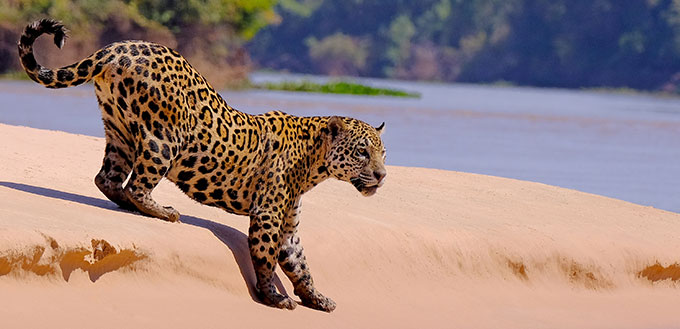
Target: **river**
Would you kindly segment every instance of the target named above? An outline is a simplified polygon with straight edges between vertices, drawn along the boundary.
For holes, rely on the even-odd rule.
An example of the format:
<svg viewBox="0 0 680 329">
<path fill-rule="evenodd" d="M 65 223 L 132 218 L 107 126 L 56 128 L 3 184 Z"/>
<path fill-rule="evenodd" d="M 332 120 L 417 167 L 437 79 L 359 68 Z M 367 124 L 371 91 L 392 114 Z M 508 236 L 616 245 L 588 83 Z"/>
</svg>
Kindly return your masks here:
<svg viewBox="0 0 680 329">
<path fill-rule="evenodd" d="M 492 175 L 544 183 L 611 197 L 680 213 L 680 98 L 584 91 L 395 81 L 362 78 L 363 83 L 419 92 L 423 96 L 418 99 L 299 93 L 251 90 L 245 91 L 225 91 L 221 93 L 230 105 L 242 111 L 255 114 L 277 109 L 296 115 L 341 115 L 359 118 L 376 126 L 385 120 L 387 129 L 383 137 L 387 150 L 387 163 L 391 165 L 425 167 Z M 103 137 L 103 127 L 91 85 L 59 90 L 49 90 L 29 81 L 0 81 L 0 122 Z M 263 73 L 254 73 L 251 78 L 255 82 L 300 79 L 323 80 L 327 78 Z"/>
</svg>

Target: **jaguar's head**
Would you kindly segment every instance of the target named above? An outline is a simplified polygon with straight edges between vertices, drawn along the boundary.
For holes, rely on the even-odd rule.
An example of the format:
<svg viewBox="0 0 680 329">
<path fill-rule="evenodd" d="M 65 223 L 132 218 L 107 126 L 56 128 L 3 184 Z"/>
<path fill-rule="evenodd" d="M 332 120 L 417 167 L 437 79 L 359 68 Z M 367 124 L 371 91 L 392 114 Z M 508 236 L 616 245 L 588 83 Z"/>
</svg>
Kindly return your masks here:
<svg viewBox="0 0 680 329">
<path fill-rule="evenodd" d="M 363 196 L 371 196 L 383 185 L 386 174 L 385 161 L 386 151 L 380 136 L 384 131 L 384 123 L 375 128 L 359 120 L 334 116 L 329 118 L 325 132 L 328 145 L 326 157 L 326 165 L 329 174 L 340 180 L 350 182 Z"/>
</svg>

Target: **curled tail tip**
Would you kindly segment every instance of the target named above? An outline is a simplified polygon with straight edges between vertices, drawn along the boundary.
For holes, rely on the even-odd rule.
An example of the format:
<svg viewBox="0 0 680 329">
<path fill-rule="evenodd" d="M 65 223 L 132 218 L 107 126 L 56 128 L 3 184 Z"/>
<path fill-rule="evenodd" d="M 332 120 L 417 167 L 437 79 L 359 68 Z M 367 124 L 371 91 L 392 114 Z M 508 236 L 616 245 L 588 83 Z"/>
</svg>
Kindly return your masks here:
<svg viewBox="0 0 680 329">
<path fill-rule="evenodd" d="M 68 31 L 61 22 L 48 18 L 44 18 L 28 25 L 25 29 L 21 41 L 22 44 L 27 45 L 32 44 L 39 35 L 45 33 L 54 35 L 54 43 L 59 48 L 63 48 Z"/>
</svg>

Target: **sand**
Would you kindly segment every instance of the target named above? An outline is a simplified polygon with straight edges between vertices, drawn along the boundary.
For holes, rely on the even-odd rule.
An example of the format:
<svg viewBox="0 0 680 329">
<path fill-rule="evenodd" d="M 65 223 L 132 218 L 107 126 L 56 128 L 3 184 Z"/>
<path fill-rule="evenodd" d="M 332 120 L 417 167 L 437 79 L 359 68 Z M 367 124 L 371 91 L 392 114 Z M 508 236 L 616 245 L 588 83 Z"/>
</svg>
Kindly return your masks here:
<svg viewBox="0 0 680 329">
<path fill-rule="evenodd" d="M 300 232 L 317 288 L 337 302 L 338 307 L 331 315 L 299 306 L 293 311 L 273 309 L 258 303 L 251 292 L 255 279 L 246 244 L 247 218 L 197 204 L 164 180 L 153 194 L 160 203 L 175 206 L 182 214 L 181 223 L 169 223 L 119 210 L 98 191 L 93 182 L 103 154 L 104 139 L 0 124 L 0 316 L 3 328 L 265 328 L 420 328 L 680 328 L 680 266 L 680 215 L 595 195 L 529 182 L 457 172 L 389 166 L 386 184 L 374 197 L 364 198 L 350 185 L 331 179 L 304 196 Z M 292 286 L 279 269 L 280 289 L 292 295 Z"/>
</svg>

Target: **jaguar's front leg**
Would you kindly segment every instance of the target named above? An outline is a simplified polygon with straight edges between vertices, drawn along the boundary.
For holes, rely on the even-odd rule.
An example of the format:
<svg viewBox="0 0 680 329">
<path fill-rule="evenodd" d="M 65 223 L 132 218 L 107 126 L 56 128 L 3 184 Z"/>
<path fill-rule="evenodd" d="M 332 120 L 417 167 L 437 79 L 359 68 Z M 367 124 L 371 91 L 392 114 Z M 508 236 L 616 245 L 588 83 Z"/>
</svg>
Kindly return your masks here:
<svg viewBox="0 0 680 329">
<path fill-rule="evenodd" d="M 258 298 L 265 304 L 274 307 L 290 309 L 294 309 L 297 304 L 289 297 L 283 295 L 278 292 L 273 282 L 274 272 L 276 268 L 282 238 L 280 220 L 278 216 L 270 214 L 251 215 L 248 241 L 252 260 L 257 278 L 257 290 Z"/>
<path fill-rule="evenodd" d="M 282 245 L 279 252 L 278 262 L 285 273 L 294 285 L 294 293 L 301 298 L 302 304 L 311 308 L 328 312 L 332 312 L 336 307 L 336 303 L 319 292 L 314 286 L 313 280 L 303 252 L 303 248 L 300 242 L 300 238 L 297 234 L 298 216 L 298 206 L 292 212 L 291 216 L 284 221 L 282 230 L 283 236 Z"/>
</svg>

